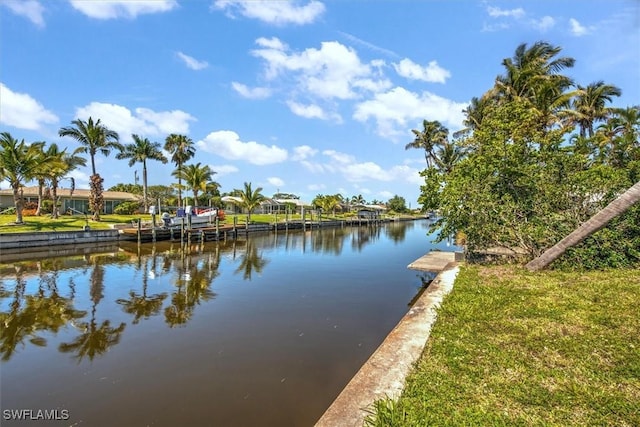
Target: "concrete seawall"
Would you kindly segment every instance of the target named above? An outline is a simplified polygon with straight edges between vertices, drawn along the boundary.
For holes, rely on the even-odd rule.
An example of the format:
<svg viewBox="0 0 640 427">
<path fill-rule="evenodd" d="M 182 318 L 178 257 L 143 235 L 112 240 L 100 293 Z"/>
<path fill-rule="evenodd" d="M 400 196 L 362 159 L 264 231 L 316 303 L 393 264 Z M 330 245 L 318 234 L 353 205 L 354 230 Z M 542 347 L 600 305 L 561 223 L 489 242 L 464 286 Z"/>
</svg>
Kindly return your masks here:
<svg viewBox="0 0 640 427">
<path fill-rule="evenodd" d="M 0 251 L 51 246 L 58 245 L 95 243 L 100 242 L 119 241 L 119 234 L 118 230 L 91 230 L 89 231 L 73 231 L 51 232 L 13 233 L 0 233 Z"/>
<path fill-rule="evenodd" d="M 317 427 L 362 427 L 364 420 L 375 401 L 387 397 L 398 399 L 404 387 L 405 379 L 420 356 L 429 337 L 431 329 L 437 318 L 437 310 L 446 294 L 452 290 L 459 268 L 456 262 L 447 262 L 441 271 L 375 352 L 360 369 L 314 426 Z M 446 252 L 447 256 L 453 259 L 455 254 Z M 429 266 L 428 271 L 434 271 Z"/>
</svg>

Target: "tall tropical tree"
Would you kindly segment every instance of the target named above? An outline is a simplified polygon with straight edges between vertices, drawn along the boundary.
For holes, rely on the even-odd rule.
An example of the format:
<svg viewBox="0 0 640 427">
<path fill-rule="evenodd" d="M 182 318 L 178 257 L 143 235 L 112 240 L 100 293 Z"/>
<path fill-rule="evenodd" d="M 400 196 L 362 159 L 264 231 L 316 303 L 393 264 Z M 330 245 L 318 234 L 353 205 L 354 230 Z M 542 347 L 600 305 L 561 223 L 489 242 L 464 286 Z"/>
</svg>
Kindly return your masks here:
<svg viewBox="0 0 640 427">
<path fill-rule="evenodd" d="M 95 123 L 90 116 L 87 121 L 77 119 L 71 122 L 73 126 L 60 128 L 59 133 L 60 136 L 68 136 L 76 140 L 80 143 L 83 152 L 89 154 L 91 162 L 92 172 L 90 179 L 90 198 L 89 202 L 93 215 L 93 221 L 100 221 L 100 212 L 103 206 L 103 180 L 96 171 L 95 164 L 95 155 L 99 152 L 105 156 L 109 155 L 112 149 L 123 150 L 122 145 L 118 142 L 119 138 L 117 132 L 109 129 L 101 123 L 99 118 Z"/>
<path fill-rule="evenodd" d="M 46 182 L 48 175 L 48 169 L 56 166 L 54 164 L 57 159 L 51 157 L 49 153 L 48 154 L 49 149 L 44 149 L 46 144 L 42 142 L 42 149 L 39 153 L 40 158 L 38 161 L 40 165 L 34 172 L 33 179 L 37 181 L 38 191 L 38 197 L 37 208 L 35 214 L 37 216 L 41 215 L 42 205 L 44 197 L 44 190 Z"/>
<path fill-rule="evenodd" d="M 559 57 L 562 48 L 542 41 L 538 41 L 528 48 L 526 42 L 518 46 L 513 57 L 504 59 L 502 63 L 505 69 L 505 74 L 497 76 L 494 89 L 490 91 L 495 98 L 510 102 L 516 99 L 527 100 L 541 115 L 541 123 L 543 127 L 548 127 L 558 122 L 556 114 L 569 108 L 574 93 L 566 91 L 574 85 L 572 79 L 562 74 L 563 70 L 573 67 L 575 59 L 568 57 Z"/>
<path fill-rule="evenodd" d="M 578 85 L 575 97 L 572 102 L 572 108 L 569 112 L 569 122 L 577 124 L 580 130 L 580 136 L 585 137 L 592 137 L 594 133 L 594 124 L 605 119 L 610 116 L 611 110 L 605 105 L 612 102 L 614 96 L 621 96 L 621 89 L 615 86 L 606 84 L 602 81 L 598 81 L 590 84 L 585 87 Z"/>
<path fill-rule="evenodd" d="M 71 122 L 73 126 L 60 128 L 59 133 L 60 136 L 67 136 L 72 138 L 79 142 L 83 150 L 82 152 L 89 154 L 91 162 L 92 174 L 97 175 L 95 164 L 95 157 L 98 152 L 105 156 L 109 156 L 111 149 L 122 150 L 122 146 L 119 142 L 119 136 L 117 132 L 111 130 L 101 123 L 100 119 L 94 122 L 91 116 L 87 121 L 77 119 Z"/>
<path fill-rule="evenodd" d="M 46 178 L 49 182 L 51 187 L 52 209 L 51 217 L 57 219 L 59 215 L 58 204 L 59 201 L 57 192 L 60 181 L 66 177 L 70 172 L 76 169 L 80 166 L 86 166 L 86 159 L 79 155 L 82 151 L 81 147 L 76 148 L 72 153 L 67 153 L 66 149 L 60 150 L 57 144 L 53 143 L 47 148 L 46 153 L 50 160 L 48 165 L 44 169 Z M 71 177 L 72 183 L 72 193 L 75 181 Z"/>
<path fill-rule="evenodd" d="M 184 181 L 186 185 L 193 191 L 194 205 L 197 205 L 198 195 L 201 192 L 207 192 L 207 187 L 211 181 L 212 177 L 216 172 L 212 171 L 207 165 L 202 166 L 200 162 L 196 164 L 184 165 L 173 173 L 179 180 Z"/>
<path fill-rule="evenodd" d="M 257 207 L 259 206 L 261 202 L 265 200 L 265 196 L 262 194 L 263 187 L 258 187 L 254 190 L 250 182 L 244 182 L 244 190 L 238 190 L 238 193 L 241 200 L 240 205 L 247 210 L 248 220 L 250 221 L 251 212 Z"/>
<path fill-rule="evenodd" d="M 454 142 L 446 142 L 438 147 L 434 153 L 433 159 L 434 165 L 438 171 L 445 173 L 450 173 L 454 167 L 464 156 L 465 152 L 462 147 Z"/>
<path fill-rule="evenodd" d="M 184 164 L 194 156 L 196 151 L 192 140 L 185 135 L 175 134 L 171 134 L 165 139 L 164 149 L 170 153 L 171 153 L 171 160 L 176 166 L 176 170 L 180 170 Z M 178 205 L 182 206 L 182 178 L 178 174 Z"/>
<path fill-rule="evenodd" d="M 133 143 L 125 145 L 122 151 L 116 155 L 116 158 L 121 159 L 129 159 L 128 165 L 131 167 L 137 162 L 143 163 L 143 200 L 144 212 L 148 212 L 148 201 L 147 164 L 147 160 L 155 160 L 166 164 L 168 161 L 161 150 L 161 145 L 156 142 L 150 142 L 147 138 L 143 138 L 136 134 L 132 134 Z"/>
<path fill-rule="evenodd" d="M 429 168 L 433 167 L 435 154 L 434 153 L 435 148 L 442 145 L 447 142 L 449 130 L 438 121 L 431 121 L 423 120 L 423 129 L 419 130 L 413 129 L 411 130 L 415 137 L 413 141 L 405 145 L 405 150 L 414 149 L 419 149 L 424 150 L 425 159 L 428 167 Z"/>
<path fill-rule="evenodd" d="M 9 132 L 2 132 L 0 135 L 0 179 L 6 180 L 11 185 L 16 211 L 16 223 L 19 224 L 23 223 L 22 209 L 24 204 L 21 192 L 21 187 L 27 182 L 36 176 L 36 172 L 41 165 L 42 153 L 44 143 L 40 142 L 39 143 L 27 144 L 23 139 L 19 141 L 13 138 Z"/>
</svg>

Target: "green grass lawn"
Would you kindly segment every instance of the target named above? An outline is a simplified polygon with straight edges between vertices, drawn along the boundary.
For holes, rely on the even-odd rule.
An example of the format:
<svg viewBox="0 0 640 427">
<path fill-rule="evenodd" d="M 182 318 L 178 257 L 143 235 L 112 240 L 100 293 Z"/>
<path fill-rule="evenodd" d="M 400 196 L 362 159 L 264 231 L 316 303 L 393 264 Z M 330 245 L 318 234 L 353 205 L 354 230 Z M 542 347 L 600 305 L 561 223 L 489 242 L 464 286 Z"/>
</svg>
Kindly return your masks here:
<svg viewBox="0 0 640 427">
<path fill-rule="evenodd" d="M 365 424 L 380 426 L 587 426 L 640 426 L 640 269 L 585 273 L 559 272 L 528 273 L 516 267 L 490 267 L 464 266 L 459 274 L 452 293 L 446 297 L 422 356 L 408 380 L 399 401 L 383 400 L 376 403 L 377 419 L 370 417 Z"/>
<path fill-rule="evenodd" d="M 16 218 L 15 214 L 8 215 L 4 214 L 0 216 L 0 233 L 51 231 L 76 231 L 82 229 L 87 223 L 84 216 L 80 215 L 68 216 L 70 215 L 62 215 L 57 219 L 52 219 L 49 215 L 35 216 L 23 216 L 23 224 L 14 224 Z M 126 223 L 130 224 L 133 219 L 143 217 L 151 217 L 148 215 L 103 215 L 100 222 L 91 221 L 90 216 L 88 223 L 91 229 L 109 229 L 111 224 L 122 223 Z"/>
</svg>

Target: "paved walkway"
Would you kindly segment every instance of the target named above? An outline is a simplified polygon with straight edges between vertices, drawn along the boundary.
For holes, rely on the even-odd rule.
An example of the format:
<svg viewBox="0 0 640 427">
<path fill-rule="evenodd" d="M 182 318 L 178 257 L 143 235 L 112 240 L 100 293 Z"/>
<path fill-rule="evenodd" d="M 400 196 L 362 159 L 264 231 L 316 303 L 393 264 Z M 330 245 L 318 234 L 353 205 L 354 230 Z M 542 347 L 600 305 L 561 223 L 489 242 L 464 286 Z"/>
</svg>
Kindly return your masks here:
<svg viewBox="0 0 640 427">
<path fill-rule="evenodd" d="M 316 424 L 316 427 L 361 427 L 367 414 L 366 409 L 371 407 L 374 401 L 386 397 L 397 398 L 403 390 L 405 379 L 420 356 L 430 334 L 431 329 L 436 320 L 436 310 L 440 305 L 443 298 L 452 288 L 459 269 L 453 252 L 430 252 L 431 256 L 427 255 L 409 265 L 409 268 L 426 271 L 441 271 L 416 302 L 380 346 L 352 379 Z M 433 270 L 439 266 L 440 270 Z"/>
</svg>

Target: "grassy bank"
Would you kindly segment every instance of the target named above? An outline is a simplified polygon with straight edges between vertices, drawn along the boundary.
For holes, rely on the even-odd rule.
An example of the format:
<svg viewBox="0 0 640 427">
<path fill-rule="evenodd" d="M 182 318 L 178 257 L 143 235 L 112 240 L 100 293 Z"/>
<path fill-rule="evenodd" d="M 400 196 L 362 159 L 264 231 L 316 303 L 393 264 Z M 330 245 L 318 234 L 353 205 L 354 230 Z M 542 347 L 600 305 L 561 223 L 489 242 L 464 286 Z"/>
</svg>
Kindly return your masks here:
<svg viewBox="0 0 640 427">
<path fill-rule="evenodd" d="M 366 424 L 381 426 L 468 425 L 514 426 L 549 425 L 566 426 L 573 425 L 640 426 L 640 318 L 638 307 L 640 299 L 640 269 L 584 273 L 550 272 L 535 274 L 525 272 L 515 267 L 484 267 L 466 266 L 460 272 L 453 291 L 445 300 L 438 313 L 438 318 L 422 356 L 409 378 L 399 401 L 383 400 L 375 405 L 377 418 L 370 417 Z"/>
</svg>

